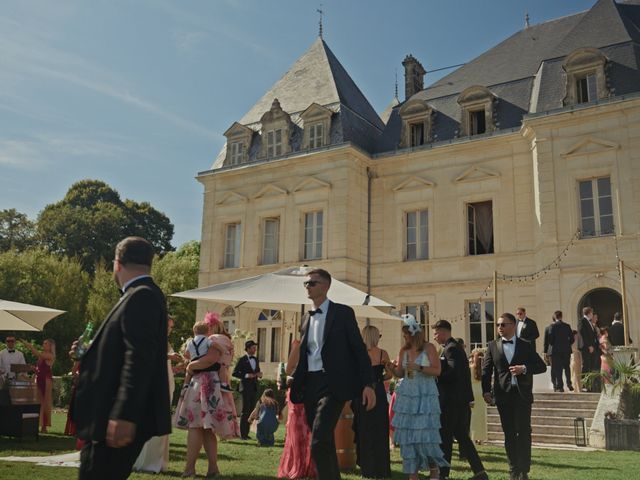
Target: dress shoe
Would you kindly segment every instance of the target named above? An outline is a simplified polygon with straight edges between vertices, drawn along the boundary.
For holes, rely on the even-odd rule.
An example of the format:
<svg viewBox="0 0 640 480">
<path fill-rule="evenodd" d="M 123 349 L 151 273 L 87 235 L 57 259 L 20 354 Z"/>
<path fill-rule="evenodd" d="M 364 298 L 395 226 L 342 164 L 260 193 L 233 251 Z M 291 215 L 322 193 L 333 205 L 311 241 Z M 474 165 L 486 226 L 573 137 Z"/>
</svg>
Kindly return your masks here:
<svg viewBox="0 0 640 480">
<path fill-rule="evenodd" d="M 569 385 L 568 388 L 569 391 L 573 392 L 574 390 L 573 386 Z"/>
<path fill-rule="evenodd" d="M 489 477 L 485 470 L 474 475 L 470 480 L 489 480 Z"/>
</svg>

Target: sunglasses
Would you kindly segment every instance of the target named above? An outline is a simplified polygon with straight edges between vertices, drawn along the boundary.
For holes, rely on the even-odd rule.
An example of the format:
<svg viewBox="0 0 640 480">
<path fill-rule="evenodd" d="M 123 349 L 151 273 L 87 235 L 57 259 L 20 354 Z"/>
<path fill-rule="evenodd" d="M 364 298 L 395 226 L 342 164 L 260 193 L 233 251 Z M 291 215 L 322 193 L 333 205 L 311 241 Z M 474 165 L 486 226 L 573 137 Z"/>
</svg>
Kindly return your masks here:
<svg viewBox="0 0 640 480">
<path fill-rule="evenodd" d="M 303 286 L 306 288 L 307 287 L 314 287 L 318 284 L 320 284 L 325 283 L 317 280 L 316 280 L 309 280 L 303 282 Z"/>
<path fill-rule="evenodd" d="M 513 322 L 507 322 L 505 323 L 497 323 L 497 327 L 499 328 L 501 327 L 505 327 L 509 325 L 513 325 Z"/>
</svg>

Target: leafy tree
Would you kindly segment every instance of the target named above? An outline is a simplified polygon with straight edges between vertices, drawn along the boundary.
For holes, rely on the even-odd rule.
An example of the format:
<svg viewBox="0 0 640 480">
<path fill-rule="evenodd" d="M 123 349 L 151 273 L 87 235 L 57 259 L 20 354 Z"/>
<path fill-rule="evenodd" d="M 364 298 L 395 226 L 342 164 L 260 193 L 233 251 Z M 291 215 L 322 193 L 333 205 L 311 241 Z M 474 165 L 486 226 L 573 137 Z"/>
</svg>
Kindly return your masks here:
<svg viewBox="0 0 640 480">
<path fill-rule="evenodd" d="M 128 235 L 137 235 L 149 239 L 158 255 L 174 250 L 171 244 L 174 228 L 167 216 L 155 209 L 147 202 L 139 203 L 129 200 L 122 201 L 118 192 L 105 183 L 98 180 L 83 180 L 72 185 L 62 200 L 56 203 L 47 205 L 40 213 L 37 224 L 37 233 L 42 244 L 51 252 L 78 258 L 85 271 L 92 273 L 98 261 L 111 262 L 116 243 Z"/>
<path fill-rule="evenodd" d="M 0 253 L 10 249 L 23 250 L 32 246 L 35 242 L 35 225 L 25 214 L 21 213 L 14 209 L 6 209 L 0 211 Z"/>
<path fill-rule="evenodd" d="M 101 323 L 120 297 L 120 293 L 114 280 L 112 270 L 106 267 L 104 263 L 100 262 L 97 266 L 94 275 L 93 281 L 88 298 L 87 307 L 87 321 L 93 323 L 96 327 Z"/>
<path fill-rule="evenodd" d="M 183 244 L 176 252 L 167 253 L 164 257 L 155 260 L 152 272 L 155 281 L 167 296 L 168 311 L 175 317 L 175 325 L 170 340 L 175 348 L 185 339 L 192 336 L 192 327 L 195 320 L 196 306 L 196 300 L 173 297 L 169 296 L 177 292 L 197 288 L 198 280 L 200 244 L 197 240 Z"/>
<path fill-rule="evenodd" d="M 40 249 L 33 249 L 23 252 L 11 251 L 0 253 L 0 298 L 13 301 L 49 307 L 67 311 L 64 314 L 48 322 L 42 332 L 17 332 L 18 338 L 28 338 L 40 343 L 47 338 L 53 338 L 56 343 L 57 358 L 54 364 L 54 373 L 59 374 L 69 371 L 71 362 L 67 354 L 71 343 L 78 337 L 84 328 L 86 303 L 89 291 L 89 277 L 82 269 L 80 263 L 75 259 L 60 257 Z"/>
</svg>

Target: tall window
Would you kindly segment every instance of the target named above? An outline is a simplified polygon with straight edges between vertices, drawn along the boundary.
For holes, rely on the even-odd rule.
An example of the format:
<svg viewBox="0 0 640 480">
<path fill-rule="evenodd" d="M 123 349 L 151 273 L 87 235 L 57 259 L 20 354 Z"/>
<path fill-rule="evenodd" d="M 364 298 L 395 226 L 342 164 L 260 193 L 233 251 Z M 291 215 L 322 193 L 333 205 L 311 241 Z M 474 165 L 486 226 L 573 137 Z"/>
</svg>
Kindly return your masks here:
<svg viewBox="0 0 640 480">
<path fill-rule="evenodd" d="M 405 260 L 420 260 L 428 258 L 428 210 L 420 210 L 406 213 L 406 256 Z"/>
<path fill-rule="evenodd" d="M 418 123 L 413 123 L 409 125 L 410 129 L 410 146 L 417 146 L 424 145 L 425 141 L 424 134 L 424 125 L 423 121 Z"/>
<path fill-rule="evenodd" d="M 470 124 L 469 133 L 471 135 L 483 134 L 486 130 L 485 112 L 484 108 L 479 110 L 471 111 L 469 113 L 469 120 Z"/>
<path fill-rule="evenodd" d="M 282 154 L 282 132 L 281 128 L 276 130 L 268 131 L 267 134 L 267 156 L 270 157 L 278 156 Z"/>
<path fill-rule="evenodd" d="M 577 103 L 587 103 L 593 101 L 597 99 L 597 82 L 595 73 L 591 73 L 580 77 L 576 78 L 576 93 Z"/>
<path fill-rule="evenodd" d="M 579 182 L 580 201 L 581 233 L 581 237 L 592 237 L 613 234 L 614 230 L 611 188 L 610 177 L 603 177 Z"/>
<path fill-rule="evenodd" d="M 241 233 L 241 224 L 239 223 L 226 224 L 225 243 L 224 264 L 224 268 L 238 268 L 240 265 Z"/>
<path fill-rule="evenodd" d="M 264 362 L 265 360 L 266 343 L 267 333 L 267 328 L 257 328 L 257 338 L 258 348 L 257 357 L 259 362 Z"/>
<path fill-rule="evenodd" d="M 230 161 L 231 165 L 236 165 L 242 163 L 243 154 L 243 150 L 244 144 L 241 142 L 232 142 L 230 148 L 231 148 Z"/>
<path fill-rule="evenodd" d="M 318 259 L 322 258 L 323 230 L 323 211 L 317 211 L 315 212 L 310 212 L 305 214 L 304 234 L 304 259 L 307 260 Z"/>
<path fill-rule="evenodd" d="M 428 337 L 427 329 L 429 328 L 429 312 L 427 302 L 422 304 L 410 304 L 404 305 L 402 309 L 402 313 L 409 314 L 413 315 L 417 321 L 423 328 Z"/>
<path fill-rule="evenodd" d="M 232 335 L 235 333 L 235 311 L 233 307 L 229 306 L 222 312 L 221 317 L 224 326 L 227 332 Z"/>
<path fill-rule="evenodd" d="M 321 123 L 309 126 L 309 148 L 311 149 L 321 147 L 323 144 L 323 124 Z"/>
<path fill-rule="evenodd" d="M 278 263 L 279 235 L 279 218 L 269 218 L 264 220 L 263 227 L 262 263 L 264 265 Z"/>
<path fill-rule="evenodd" d="M 270 362 L 280 362 L 281 333 L 282 332 L 281 327 L 273 327 L 271 330 L 271 345 Z"/>
<path fill-rule="evenodd" d="M 489 254 L 494 253 L 493 218 L 492 207 L 492 201 L 484 201 L 486 202 L 471 203 L 467 204 L 468 246 L 468 255 L 474 255 Z"/>
<path fill-rule="evenodd" d="M 484 300 L 480 302 L 476 301 L 471 301 L 467 302 L 467 311 L 469 322 L 469 349 L 486 347 L 487 343 L 495 338 L 495 327 L 494 323 L 495 319 L 494 304 L 493 300 Z"/>
</svg>

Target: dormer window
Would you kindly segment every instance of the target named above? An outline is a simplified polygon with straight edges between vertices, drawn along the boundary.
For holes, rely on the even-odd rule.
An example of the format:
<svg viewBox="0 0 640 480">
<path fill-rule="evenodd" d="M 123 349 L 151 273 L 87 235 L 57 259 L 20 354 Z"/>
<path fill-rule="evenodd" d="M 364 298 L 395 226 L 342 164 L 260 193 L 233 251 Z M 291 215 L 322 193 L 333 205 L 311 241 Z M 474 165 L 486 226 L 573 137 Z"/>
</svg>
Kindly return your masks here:
<svg viewBox="0 0 640 480">
<path fill-rule="evenodd" d="M 461 108 L 461 115 L 460 136 L 472 136 L 492 132 L 496 129 L 496 125 L 494 121 L 494 109 L 496 98 L 486 87 L 476 85 L 467 88 L 460 94 L 457 101 Z"/>
<path fill-rule="evenodd" d="M 235 122 L 224 134 L 227 139 L 227 144 L 225 164 L 233 166 L 246 162 L 248 159 L 248 154 L 251 144 L 254 132 L 253 130 L 236 122 Z"/>
<path fill-rule="evenodd" d="M 293 129 L 293 125 L 289 114 L 282 109 L 278 100 L 274 99 L 270 110 L 264 114 L 261 118 L 262 127 L 261 132 L 262 138 L 261 157 L 272 158 L 288 154 L 291 150 L 291 145 L 289 140 Z"/>
<path fill-rule="evenodd" d="M 316 149 L 330 144 L 330 140 L 329 135 L 331 123 L 332 111 L 318 104 L 312 103 L 300 116 L 303 121 L 303 126 L 304 130 L 303 137 L 303 149 Z"/>
<path fill-rule="evenodd" d="M 399 114 L 402 120 L 402 130 L 400 144 L 400 148 L 415 147 L 423 145 L 431 141 L 431 135 L 433 119 L 433 111 L 426 101 L 418 99 L 411 99 L 404 104 L 399 110 Z"/>
<path fill-rule="evenodd" d="M 607 98 L 612 93 L 608 90 L 605 69 L 607 63 L 607 59 L 602 52 L 594 48 L 581 48 L 568 55 L 562 67 L 566 73 L 566 94 L 563 100 L 563 105 L 567 106 L 588 103 Z"/>
<path fill-rule="evenodd" d="M 267 156 L 270 157 L 278 156 L 282 155 L 282 129 L 276 129 L 278 130 L 267 131 Z"/>
</svg>

